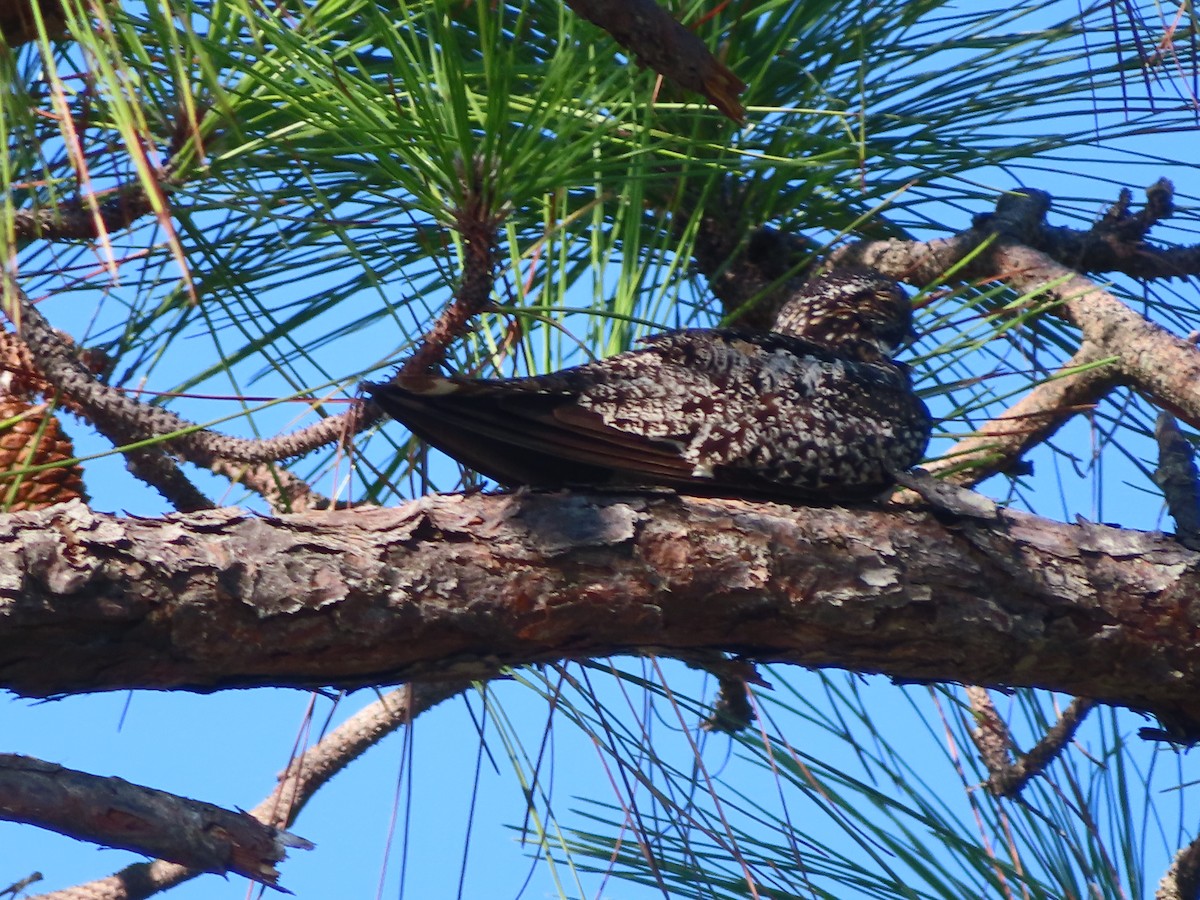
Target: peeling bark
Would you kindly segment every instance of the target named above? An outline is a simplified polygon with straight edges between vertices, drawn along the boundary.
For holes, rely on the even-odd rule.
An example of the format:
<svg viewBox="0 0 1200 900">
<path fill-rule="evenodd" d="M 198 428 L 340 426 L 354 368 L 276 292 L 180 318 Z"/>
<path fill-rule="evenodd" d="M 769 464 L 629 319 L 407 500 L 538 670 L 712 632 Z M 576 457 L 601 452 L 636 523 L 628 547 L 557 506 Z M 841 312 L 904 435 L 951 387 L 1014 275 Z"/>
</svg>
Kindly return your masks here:
<svg viewBox="0 0 1200 900">
<path fill-rule="evenodd" d="M 757 659 L 885 673 L 897 679 L 1049 688 L 1155 713 L 1179 737 L 1200 737 L 1200 557 L 1165 536 L 1089 524 L 1067 525 L 1009 511 L 996 523 L 966 519 L 945 523 L 925 511 L 894 508 L 815 508 L 658 494 L 621 496 L 526 492 L 508 495 L 433 496 L 396 509 L 365 509 L 273 518 L 227 509 L 143 521 L 95 513 L 78 503 L 0 518 L 0 685 L 28 697 L 131 688 L 213 689 L 262 685 L 355 687 L 405 679 L 463 678 L 508 664 L 654 651 L 665 653 L 720 649 Z"/>
</svg>

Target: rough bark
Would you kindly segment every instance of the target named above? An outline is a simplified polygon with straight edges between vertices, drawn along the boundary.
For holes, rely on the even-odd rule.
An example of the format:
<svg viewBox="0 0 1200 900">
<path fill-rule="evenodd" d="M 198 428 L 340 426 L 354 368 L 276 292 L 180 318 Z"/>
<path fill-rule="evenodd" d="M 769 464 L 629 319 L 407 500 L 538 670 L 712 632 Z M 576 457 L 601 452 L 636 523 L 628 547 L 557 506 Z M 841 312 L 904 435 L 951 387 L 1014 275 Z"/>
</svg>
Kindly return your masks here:
<svg viewBox="0 0 1200 900">
<path fill-rule="evenodd" d="M 893 508 L 812 508 L 655 494 L 638 496 L 520 493 L 429 497 L 397 509 L 352 510 L 271 518 L 228 509 L 151 520 L 123 519 L 68 504 L 45 511 L 0 517 L 0 686 L 30 696 L 132 688 L 212 689 L 257 685 L 354 687 L 404 679 L 463 678 L 509 664 L 622 653 L 725 650 L 758 659 L 886 673 L 898 679 L 1040 686 L 1155 713 L 1178 737 L 1200 737 L 1200 557 L 1168 537 L 1089 524 L 1067 525 L 1012 512 L 993 522 L 965 519 L 944 522 L 924 511 Z"/>
<path fill-rule="evenodd" d="M 287 847 L 313 848 L 311 843 L 256 819 L 251 815 L 134 784 L 119 778 L 106 778 L 18 755 L 0 753 L 0 818 L 36 824 L 76 838 L 159 856 L 207 872 L 240 874 L 264 884 L 276 885 L 279 873 L 274 865 L 285 857 Z"/>
</svg>

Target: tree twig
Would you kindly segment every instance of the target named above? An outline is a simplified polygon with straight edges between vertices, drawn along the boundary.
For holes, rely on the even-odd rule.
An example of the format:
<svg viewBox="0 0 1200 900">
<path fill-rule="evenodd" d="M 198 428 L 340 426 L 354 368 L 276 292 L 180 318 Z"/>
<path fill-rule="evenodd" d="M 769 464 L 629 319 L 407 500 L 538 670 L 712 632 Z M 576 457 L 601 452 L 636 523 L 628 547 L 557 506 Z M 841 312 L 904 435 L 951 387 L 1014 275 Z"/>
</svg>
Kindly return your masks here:
<svg viewBox="0 0 1200 900">
<path fill-rule="evenodd" d="M 996 797 L 1016 797 L 1028 781 L 1040 774 L 1058 756 L 1072 739 L 1083 720 L 1095 705 L 1095 701 L 1084 698 L 1074 698 L 1063 712 L 1059 719 L 1030 750 L 1014 759 L 1015 744 L 1007 727 L 984 688 L 973 686 L 965 688 L 979 727 L 972 730 L 971 735 L 989 772 L 988 788 Z"/>
</svg>

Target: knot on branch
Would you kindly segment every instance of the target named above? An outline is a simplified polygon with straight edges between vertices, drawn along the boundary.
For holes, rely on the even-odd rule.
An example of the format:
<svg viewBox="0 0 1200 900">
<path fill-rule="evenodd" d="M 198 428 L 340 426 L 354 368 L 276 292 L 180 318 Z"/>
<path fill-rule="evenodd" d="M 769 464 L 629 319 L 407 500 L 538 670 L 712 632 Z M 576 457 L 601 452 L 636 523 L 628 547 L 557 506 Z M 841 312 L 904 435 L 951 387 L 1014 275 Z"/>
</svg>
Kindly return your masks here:
<svg viewBox="0 0 1200 900">
<path fill-rule="evenodd" d="M 994 212 L 979 214 L 973 218 L 972 228 L 1008 237 L 1035 247 L 1038 235 L 1046 227 L 1045 218 L 1052 206 L 1053 201 L 1050 193 L 1040 190 L 1026 188 L 1002 195 L 998 201 Z"/>
<path fill-rule="evenodd" d="M 1001 197 L 994 212 L 976 216 L 971 224 L 975 231 L 1010 238 L 1042 252 L 1080 272 L 1122 271 L 1139 278 L 1180 277 L 1195 271 L 1200 261 L 1200 247 L 1174 248 L 1167 254 L 1146 243 L 1146 237 L 1154 226 L 1174 214 L 1174 186 L 1168 179 L 1162 178 L 1146 189 L 1146 202 L 1140 210 L 1132 211 L 1132 192 L 1122 188 L 1117 199 L 1090 229 L 1086 231 L 1047 225 L 1046 216 L 1052 206 L 1052 197 L 1045 191 L 1024 188 Z"/>
<path fill-rule="evenodd" d="M 1117 202 L 1110 206 L 1101 219 L 1093 228 L 1092 232 L 1109 240 L 1124 243 L 1142 242 L 1153 226 L 1174 214 L 1173 194 L 1174 190 L 1173 183 L 1167 179 L 1161 178 L 1146 190 L 1147 202 L 1139 212 L 1131 213 L 1132 193 L 1128 188 L 1122 188 Z"/>
</svg>

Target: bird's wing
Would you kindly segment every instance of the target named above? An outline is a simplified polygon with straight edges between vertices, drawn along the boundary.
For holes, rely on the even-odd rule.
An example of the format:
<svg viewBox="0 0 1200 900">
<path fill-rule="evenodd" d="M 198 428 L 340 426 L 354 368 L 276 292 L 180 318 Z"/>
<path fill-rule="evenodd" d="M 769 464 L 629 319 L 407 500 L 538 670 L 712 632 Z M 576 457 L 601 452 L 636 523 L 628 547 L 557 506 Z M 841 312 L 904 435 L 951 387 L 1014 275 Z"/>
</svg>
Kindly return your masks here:
<svg viewBox="0 0 1200 900">
<path fill-rule="evenodd" d="M 528 381 L 477 381 L 423 375 L 399 378 L 392 384 L 366 385 L 366 389 L 386 413 L 407 425 L 413 433 L 475 470 L 506 485 L 600 484 L 642 479 L 654 483 L 691 478 L 692 465 L 683 459 L 678 441 L 645 437 L 608 426 L 599 414 L 578 404 L 578 395 L 568 390 L 537 389 Z"/>
</svg>

